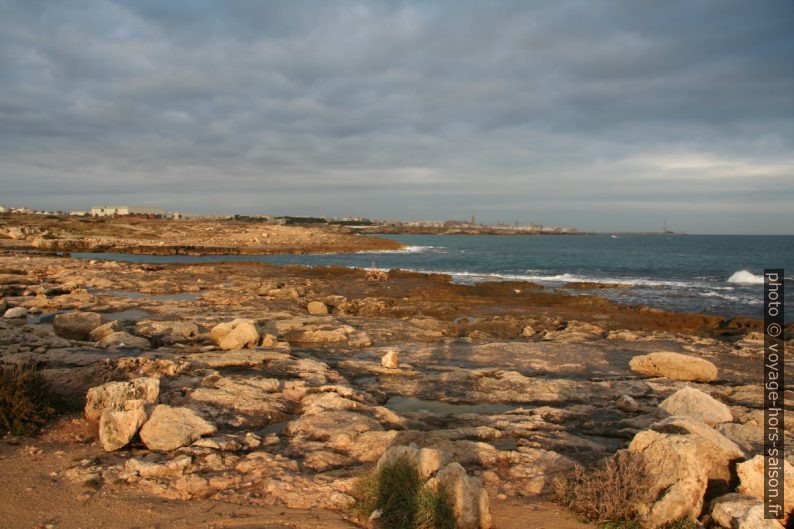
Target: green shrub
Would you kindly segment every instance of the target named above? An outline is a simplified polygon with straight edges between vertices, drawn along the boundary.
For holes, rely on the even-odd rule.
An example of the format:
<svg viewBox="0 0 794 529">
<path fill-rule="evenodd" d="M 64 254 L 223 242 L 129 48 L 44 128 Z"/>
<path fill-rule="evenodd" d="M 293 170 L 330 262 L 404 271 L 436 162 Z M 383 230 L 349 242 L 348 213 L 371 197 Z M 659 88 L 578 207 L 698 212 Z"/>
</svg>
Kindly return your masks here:
<svg viewBox="0 0 794 529">
<path fill-rule="evenodd" d="M 26 434 L 33 433 L 55 413 L 52 394 L 49 385 L 38 372 L 34 364 L 28 363 L 20 365 L 8 365 L 0 366 L 0 427 L 14 434 Z"/>
<path fill-rule="evenodd" d="M 642 459 L 636 455 L 622 450 L 614 456 L 604 460 L 600 466 L 588 469 L 580 465 L 575 466 L 569 474 L 556 476 L 553 482 L 554 489 L 553 500 L 581 515 L 588 521 L 602 524 L 608 529 L 633 529 L 637 527 L 638 507 L 653 501 L 649 479 Z"/>
<path fill-rule="evenodd" d="M 352 507 L 361 520 L 366 520 L 376 510 L 380 510 L 379 527 L 386 529 L 456 529 L 453 510 L 447 492 L 441 488 L 425 487 L 418 472 L 411 463 L 404 459 L 399 459 L 393 463 L 374 469 L 358 481 L 352 492 L 356 501 Z"/>
</svg>

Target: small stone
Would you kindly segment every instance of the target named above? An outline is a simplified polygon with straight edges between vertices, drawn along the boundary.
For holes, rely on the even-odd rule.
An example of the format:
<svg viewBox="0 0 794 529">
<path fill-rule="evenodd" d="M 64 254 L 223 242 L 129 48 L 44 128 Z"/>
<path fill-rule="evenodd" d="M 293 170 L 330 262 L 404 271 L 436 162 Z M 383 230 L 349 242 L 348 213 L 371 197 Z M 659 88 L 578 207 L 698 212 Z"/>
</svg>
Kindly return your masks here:
<svg viewBox="0 0 794 529">
<path fill-rule="evenodd" d="M 325 303 L 318 301 L 313 301 L 307 304 L 307 309 L 308 313 L 314 315 L 324 315 L 329 313 L 328 307 Z"/>
<path fill-rule="evenodd" d="M 639 405 L 635 399 L 628 395 L 622 395 L 617 401 L 617 406 L 620 410 L 633 413 L 639 410 Z"/>
<path fill-rule="evenodd" d="M 381 365 L 386 368 L 395 369 L 399 367 L 399 352 L 391 350 L 387 352 L 381 359 Z"/>
<path fill-rule="evenodd" d="M 23 307 L 14 307 L 9 309 L 5 312 L 3 317 L 9 319 L 18 318 L 22 318 L 27 316 L 27 309 Z"/>
</svg>

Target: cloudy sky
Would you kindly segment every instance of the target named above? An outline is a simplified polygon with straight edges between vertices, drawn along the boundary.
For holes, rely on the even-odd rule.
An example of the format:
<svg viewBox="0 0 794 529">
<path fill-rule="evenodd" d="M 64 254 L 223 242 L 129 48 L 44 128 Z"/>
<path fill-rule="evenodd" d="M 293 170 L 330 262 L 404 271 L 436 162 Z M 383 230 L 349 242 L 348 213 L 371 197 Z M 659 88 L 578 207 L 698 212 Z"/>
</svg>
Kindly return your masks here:
<svg viewBox="0 0 794 529">
<path fill-rule="evenodd" d="M 659 230 L 665 217 L 673 229 L 695 233 L 793 233 L 794 221 L 794 3 L 789 0 L 609 1 L 588 0 L 510 1 L 212 1 L 206 0 L 78 1 L 0 0 L 0 204 L 80 210 L 104 203 L 146 205 L 193 212 L 371 216 L 378 218 L 469 218 L 565 225 L 598 230 Z"/>
</svg>

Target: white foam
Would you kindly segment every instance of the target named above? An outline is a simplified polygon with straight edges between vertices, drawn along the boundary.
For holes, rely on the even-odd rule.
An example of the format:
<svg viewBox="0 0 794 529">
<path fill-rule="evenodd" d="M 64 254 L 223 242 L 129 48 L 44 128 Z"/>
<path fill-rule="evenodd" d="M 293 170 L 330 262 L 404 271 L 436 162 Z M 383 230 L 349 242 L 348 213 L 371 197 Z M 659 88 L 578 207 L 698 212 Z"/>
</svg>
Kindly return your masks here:
<svg viewBox="0 0 794 529">
<path fill-rule="evenodd" d="M 366 250 L 355 253 L 368 254 L 405 254 L 420 253 L 436 248 L 433 246 L 426 246 L 416 245 L 414 246 L 408 246 L 404 248 L 393 250 Z"/>
<path fill-rule="evenodd" d="M 747 270 L 740 270 L 731 275 L 731 277 L 726 280 L 730 283 L 743 284 L 764 284 L 764 277 L 756 275 Z"/>
</svg>

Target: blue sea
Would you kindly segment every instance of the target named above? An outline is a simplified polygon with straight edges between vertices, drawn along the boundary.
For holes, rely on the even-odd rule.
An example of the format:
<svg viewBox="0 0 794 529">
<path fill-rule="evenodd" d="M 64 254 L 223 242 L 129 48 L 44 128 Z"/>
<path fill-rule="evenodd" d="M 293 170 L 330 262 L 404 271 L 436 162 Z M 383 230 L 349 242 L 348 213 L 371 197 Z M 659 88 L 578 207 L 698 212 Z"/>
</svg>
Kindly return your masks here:
<svg viewBox="0 0 794 529">
<path fill-rule="evenodd" d="M 785 302 L 788 307 L 786 321 L 794 321 L 794 236 L 669 235 L 605 234 L 580 236 L 405 235 L 389 236 L 408 245 L 404 250 L 347 254 L 332 254 L 216 256 L 157 256 L 114 254 L 74 253 L 73 257 L 157 263 L 173 262 L 250 261 L 312 265 L 335 265 L 387 269 L 397 268 L 450 274 L 455 282 L 466 283 L 488 280 L 527 280 L 553 288 L 563 288 L 566 283 L 582 281 L 631 284 L 634 288 L 606 289 L 591 291 L 565 290 L 571 293 L 594 293 L 624 304 L 649 306 L 680 311 L 709 313 L 727 317 L 740 316 L 763 318 L 763 270 L 773 268 L 785 268 Z"/>
</svg>

